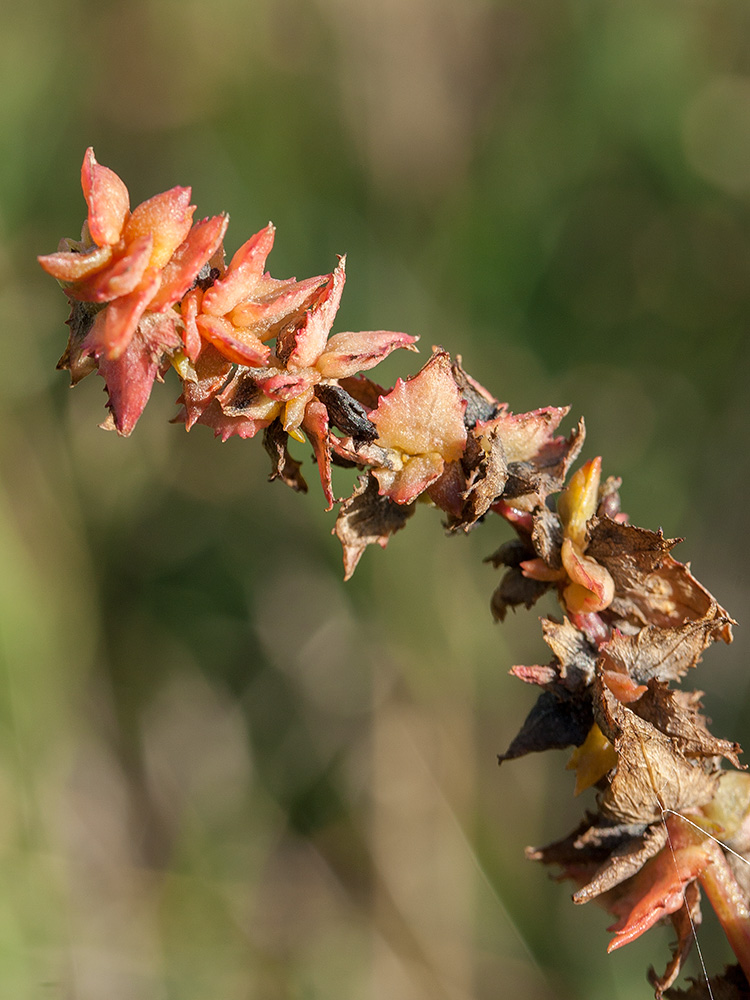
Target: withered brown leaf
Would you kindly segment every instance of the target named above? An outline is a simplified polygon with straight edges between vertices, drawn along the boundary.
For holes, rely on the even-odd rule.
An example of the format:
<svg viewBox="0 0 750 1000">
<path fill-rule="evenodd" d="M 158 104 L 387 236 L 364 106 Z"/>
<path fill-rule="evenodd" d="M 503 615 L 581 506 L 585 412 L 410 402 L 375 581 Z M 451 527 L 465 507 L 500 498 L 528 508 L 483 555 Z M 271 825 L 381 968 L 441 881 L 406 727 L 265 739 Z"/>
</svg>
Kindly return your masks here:
<svg viewBox="0 0 750 1000">
<path fill-rule="evenodd" d="M 563 687 L 552 691 L 543 691 L 529 713 L 519 732 L 504 754 L 498 755 L 499 763 L 524 756 L 529 753 L 581 745 L 584 741 L 593 721 L 591 705 L 588 699 L 568 693 Z"/>
<path fill-rule="evenodd" d="M 710 644 L 723 636 L 724 630 L 731 621 L 718 613 L 718 609 L 715 604 L 706 617 L 688 621 L 674 628 L 653 626 L 645 626 L 631 636 L 617 632 L 601 651 L 606 669 L 619 669 L 625 672 L 638 683 L 647 683 L 651 678 L 663 681 L 678 680 L 699 663 L 704 651 Z"/>
<path fill-rule="evenodd" d="M 542 559 L 553 571 L 562 569 L 561 550 L 563 539 L 562 525 L 559 517 L 544 505 L 536 508 L 532 514 L 533 527 L 531 540 L 535 554 Z"/>
<path fill-rule="evenodd" d="M 690 987 L 684 990 L 680 989 L 669 989 L 662 995 L 668 1000 L 750 1000 L 750 985 L 739 965 L 733 965 L 727 967 L 722 975 L 711 977 L 708 984 L 703 980 L 693 979 Z"/>
<path fill-rule="evenodd" d="M 598 802 L 603 815 L 616 821 L 651 823 L 662 817 L 664 810 L 682 811 L 705 805 L 712 797 L 716 789 L 717 775 L 708 773 L 700 764 L 688 761 L 676 750 L 675 741 L 618 701 L 598 678 L 592 686 L 595 722 L 614 746 L 619 762 Z"/>
<path fill-rule="evenodd" d="M 606 859 L 593 875 L 589 882 L 573 895 L 573 902 L 580 904 L 588 902 L 600 895 L 611 890 L 636 874 L 650 858 L 654 857 L 667 844 L 667 832 L 663 823 L 657 823 L 650 826 L 642 833 L 623 842 L 610 851 Z"/>
<path fill-rule="evenodd" d="M 578 629 L 565 617 L 561 623 L 548 618 L 541 618 L 543 638 L 554 654 L 561 684 L 571 691 L 578 691 L 588 686 L 594 679 L 597 656 L 597 650 L 582 631 Z"/>
<path fill-rule="evenodd" d="M 342 503 L 334 530 L 342 545 L 346 580 L 351 577 L 364 550 L 372 543 L 385 547 L 391 535 L 402 528 L 414 512 L 415 504 L 397 504 L 378 493 L 378 483 L 370 474 L 359 477 L 359 485 L 350 497 Z"/>
<path fill-rule="evenodd" d="M 269 482 L 279 478 L 288 486 L 299 492 L 307 492 L 307 484 L 300 471 L 301 463 L 290 455 L 288 449 L 288 441 L 289 435 L 284 431 L 280 421 L 276 418 L 264 431 L 263 442 L 272 462 L 272 471 L 269 477 Z"/>
<path fill-rule="evenodd" d="M 452 363 L 451 367 L 453 376 L 462 397 L 466 402 L 464 421 L 467 428 L 473 428 L 478 421 L 487 421 L 496 416 L 504 407 L 482 386 L 471 377 L 462 366 L 462 359 L 459 354 Z"/>
<path fill-rule="evenodd" d="M 467 437 L 467 446 L 463 456 L 456 464 L 460 466 L 462 473 L 461 505 L 459 514 L 449 511 L 446 526 L 450 531 L 462 530 L 468 532 L 502 495 L 508 478 L 508 469 L 505 459 L 503 445 L 499 430 L 495 427 L 485 436 L 482 445 L 470 431 Z M 440 502 L 435 495 L 435 489 L 430 489 L 430 495 L 440 507 Z"/>
<path fill-rule="evenodd" d="M 669 551 L 681 540 L 664 538 L 663 533 L 620 523 L 606 517 L 596 517 L 589 522 L 589 541 L 585 553 L 607 568 L 614 581 L 616 594 L 607 612 L 608 618 L 618 625 L 618 619 L 632 626 L 655 625 L 665 628 L 678 626 L 690 620 L 700 620 L 716 615 L 725 618 L 727 623 L 721 625 L 720 636 L 727 642 L 732 641 L 728 614 L 717 605 L 713 597 L 693 576 L 688 567 L 673 558 Z"/>
<path fill-rule="evenodd" d="M 737 755 L 741 749 L 739 744 L 715 737 L 707 730 L 705 717 L 700 712 L 702 691 L 692 691 L 670 690 L 667 685 L 651 679 L 646 693 L 631 706 L 635 713 L 674 741 L 675 748 L 685 758 L 723 756 L 730 760 L 737 768 L 742 767 Z"/>
<path fill-rule="evenodd" d="M 563 870 L 562 876 L 574 880 L 584 895 L 577 902 L 582 902 L 612 888 L 629 877 L 666 844 L 667 838 L 663 823 L 647 828 L 642 824 L 613 823 L 596 814 L 587 813 L 585 818 L 574 831 L 567 836 L 542 848 L 528 847 L 525 852 L 527 859 L 560 866 Z M 591 880 L 597 880 L 597 886 L 588 891 Z M 610 860 L 616 856 L 618 860 L 610 865 Z"/>
<path fill-rule="evenodd" d="M 551 583 L 531 579 L 524 576 L 519 568 L 514 567 L 507 570 L 492 595 L 490 603 L 493 618 L 497 621 L 504 621 L 509 608 L 514 608 L 522 605 L 529 609 L 550 589 Z"/>
</svg>

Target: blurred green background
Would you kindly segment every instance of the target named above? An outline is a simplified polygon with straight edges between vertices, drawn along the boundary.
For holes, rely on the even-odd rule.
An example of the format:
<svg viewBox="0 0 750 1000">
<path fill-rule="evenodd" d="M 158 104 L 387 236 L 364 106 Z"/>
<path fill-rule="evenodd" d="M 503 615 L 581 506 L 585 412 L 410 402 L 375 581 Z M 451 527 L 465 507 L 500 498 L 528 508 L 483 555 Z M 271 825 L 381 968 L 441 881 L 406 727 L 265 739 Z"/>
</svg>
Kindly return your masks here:
<svg viewBox="0 0 750 1000">
<path fill-rule="evenodd" d="M 750 9 L 745 1 L 574 0 L 178 0 L 33 0 L 5 9 L 0 44 L 0 297 L 5 358 L 0 446 L 0 996 L 21 1000 L 465 1000 L 648 997 L 645 969 L 667 963 L 666 928 L 607 958 L 607 917 L 595 907 L 577 908 L 521 851 L 568 833 L 583 812 L 562 754 L 495 766 L 535 696 L 506 672 L 513 663 L 546 661 L 535 610 L 495 627 L 487 609 L 496 574 L 481 560 L 509 535 L 497 518 L 466 538 L 444 538 L 438 515 L 424 508 L 384 552 L 370 549 L 348 585 L 306 447 L 297 447 L 314 490 L 305 498 L 266 481 L 268 461 L 258 441 L 217 444 L 206 429 L 172 427 L 177 381 L 159 387 L 131 440 L 102 432 L 102 381 L 93 376 L 71 393 L 55 365 L 66 341 L 67 302 L 33 259 L 79 231 L 85 212 L 78 174 L 86 145 L 127 181 L 133 204 L 176 184 L 191 184 L 199 218 L 228 209 L 230 252 L 272 218 L 279 230 L 269 266 L 276 277 L 319 274 L 348 252 L 348 283 L 336 329 L 401 329 L 462 355 L 467 369 L 516 410 L 566 403 L 588 420 L 587 457 L 602 453 L 606 472 L 624 476 L 623 503 L 636 523 L 688 538 L 677 553 L 742 623 L 748 621 L 748 323 L 750 304 Z M 742 627 L 732 648 L 711 651 L 698 678 L 718 734 L 749 743 L 746 638 Z M 708 966 L 718 972 L 727 955 L 707 920 L 701 935 Z M 381 381 L 418 370 L 419 357 L 390 358 Z"/>
</svg>

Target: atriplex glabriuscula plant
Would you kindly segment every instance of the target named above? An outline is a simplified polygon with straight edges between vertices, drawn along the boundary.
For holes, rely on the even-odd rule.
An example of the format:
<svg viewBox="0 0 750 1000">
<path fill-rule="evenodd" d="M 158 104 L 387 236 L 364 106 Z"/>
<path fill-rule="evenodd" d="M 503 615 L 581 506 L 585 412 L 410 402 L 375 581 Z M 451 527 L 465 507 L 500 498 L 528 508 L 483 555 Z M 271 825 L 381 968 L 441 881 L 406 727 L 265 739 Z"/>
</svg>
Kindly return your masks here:
<svg viewBox="0 0 750 1000">
<path fill-rule="evenodd" d="M 335 531 L 343 546 L 345 576 L 350 577 L 368 544 L 383 546 L 414 514 L 418 501 L 443 511 L 449 532 L 468 531 L 492 512 L 504 518 L 516 533 L 490 559 L 505 571 L 491 601 L 496 619 L 553 589 L 561 604 L 562 618 L 542 618 L 543 636 L 553 655 L 548 665 L 514 666 L 513 675 L 542 689 L 538 700 L 501 761 L 550 748 L 572 747 L 577 792 L 595 786 L 598 805 L 569 836 L 544 848 L 527 850 L 528 857 L 558 866 L 576 884 L 575 903 L 597 900 L 615 917 L 610 951 L 635 939 L 664 917 L 671 920 L 678 939 L 664 974 L 648 973 L 657 997 L 747 997 L 750 974 L 750 776 L 720 767 L 724 757 L 739 769 L 739 745 L 712 736 L 700 711 L 700 693 L 677 687 L 711 642 L 732 640 L 730 616 L 671 553 L 676 541 L 631 524 L 620 508 L 619 479 L 603 477 L 600 457 L 567 476 L 584 443 L 583 421 L 566 437 L 554 434 L 568 408 L 548 407 L 516 415 L 465 372 L 460 359 L 436 348 L 419 373 L 386 391 L 364 374 L 397 348 L 415 350 L 416 337 L 391 331 L 331 333 L 346 277 L 343 257 L 332 272 L 302 281 L 273 279 L 264 268 L 275 237 L 271 223 L 243 244 L 226 265 L 223 243 L 229 217 L 221 215 L 194 222 L 189 188 L 176 187 L 131 209 L 127 187 L 87 149 L 81 183 L 89 211 L 80 240 L 63 239 L 57 252 L 38 258 L 43 269 L 59 281 L 71 304 L 69 342 L 58 367 L 69 370 L 73 384 L 95 370 L 105 379 L 109 414 L 103 426 L 129 436 L 157 382 L 171 365 L 182 381 L 178 422 L 207 424 L 219 438 L 261 436 L 272 463 L 271 475 L 299 492 L 308 490 L 298 462 L 288 452 L 289 439 L 310 440 L 328 509 L 339 503 Z M 685 991 L 671 989 L 694 939 L 704 889 L 740 964 Z M 333 498 L 331 464 L 355 467 L 363 474 L 350 498 Z"/>
</svg>

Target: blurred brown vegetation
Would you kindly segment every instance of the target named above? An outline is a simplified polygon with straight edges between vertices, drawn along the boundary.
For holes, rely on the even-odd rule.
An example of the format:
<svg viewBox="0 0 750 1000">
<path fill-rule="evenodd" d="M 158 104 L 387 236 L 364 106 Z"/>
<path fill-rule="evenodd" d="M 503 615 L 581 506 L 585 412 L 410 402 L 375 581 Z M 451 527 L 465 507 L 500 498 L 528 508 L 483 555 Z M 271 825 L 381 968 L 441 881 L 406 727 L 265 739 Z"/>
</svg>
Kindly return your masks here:
<svg viewBox="0 0 750 1000">
<path fill-rule="evenodd" d="M 607 959 L 603 913 L 570 905 L 568 891 L 522 860 L 522 847 L 567 833 L 582 808 L 561 758 L 495 765 L 535 696 L 505 675 L 511 664 L 545 657 L 534 612 L 494 627 L 487 608 L 494 572 L 480 561 L 507 536 L 498 518 L 466 538 L 444 538 L 437 514 L 423 509 L 385 553 L 370 550 L 348 586 L 319 493 L 299 497 L 266 480 L 267 459 L 258 442 L 218 442 L 169 425 L 177 385 L 159 386 L 132 439 L 99 431 L 104 399 L 98 377 L 70 392 L 54 366 L 66 339 L 64 297 L 33 260 L 79 230 L 85 212 L 77 175 L 86 145 L 126 180 L 134 203 L 176 184 L 192 184 L 199 217 L 229 210 L 231 251 L 271 218 L 279 229 L 270 267 L 275 276 L 320 274 L 347 251 L 349 279 L 336 329 L 400 329 L 463 355 L 467 369 L 516 410 L 567 403 L 589 423 L 588 457 L 602 453 L 606 473 L 624 476 L 623 501 L 636 523 L 688 538 L 678 553 L 741 622 L 748 621 L 748 323 L 750 300 L 750 10 L 744 0 L 558 0 L 248 0 L 31 1 L 5 10 L 0 45 L 0 213 L 4 366 L 0 452 L 0 996 L 92 1000 L 427 1000 L 648 997 L 645 968 L 666 962 L 666 930 Z M 733 648 L 708 655 L 699 680 L 716 733 L 748 743 L 747 641 L 742 628 Z M 389 358 L 382 381 L 417 370 L 419 358 Z M 704 950 L 714 971 L 726 957 L 706 928 Z"/>
</svg>

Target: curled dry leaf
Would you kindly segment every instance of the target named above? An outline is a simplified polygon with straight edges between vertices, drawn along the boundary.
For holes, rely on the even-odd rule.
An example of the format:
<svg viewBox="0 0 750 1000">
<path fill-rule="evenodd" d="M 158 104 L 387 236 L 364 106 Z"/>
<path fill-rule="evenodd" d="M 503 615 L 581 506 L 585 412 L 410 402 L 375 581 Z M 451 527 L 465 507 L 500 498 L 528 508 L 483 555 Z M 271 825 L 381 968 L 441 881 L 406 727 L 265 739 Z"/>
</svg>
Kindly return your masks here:
<svg viewBox="0 0 750 1000">
<path fill-rule="evenodd" d="M 715 794 L 717 779 L 714 766 L 708 770 L 675 752 L 674 741 L 655 726 L 621 704 L 603 683 L 595 682 L 593 686 L 594 717 L 602 731 L 615 748 L 619 764 L 599 800 L 601 814 L 617 822 L 650 823 L 660 819 L 664 810 L 685 811 L 706 805 Z"/>
<path fill-rule="evenodd" d="M 741 750 L 739 744 L 715 737 L 708 731 L 705 718 L 699 711 L 702 692 L 671 690 L 666 685 L 655 680 L 649 680 L 646 692 L 633 707 L 638 716 L 648 722 L 673 741 L 676 748 L 685 758 L 698 758 L 725 757 L 737 768 L 741 767 L 738 755 Z"/>
<path fill-rule="evenodd" d="M 289 454 L 288 447 L 288 435 L 283 429 L 279 421 L 275 420 L 265 429 L 263 440 L 264 446 L 272 460 L 272 471 L 269 477 L 269 481 L 279 478 L 288 486 L 298 492 L 307 492 L 307 484 L 300 470 L 300 463 Z"/>
<path fill-rule="evenodd" d="M 615 583 L 615 596 L 608 611 L 614 625 L 627 631 L 647 625 L 669 628 L 681 625 L 688 621 L 714 617 L 725 619 L 719 626 L 721 639 L 731 642 L 731 619 L 710 594 L 693 576 L 688 567 L 674 559 L 669 553 L 680 539 L 665 539 L 662 533 L 598 517 L 590 521 L 587 553 L 608 569 Z"/>
<path fill-rule="evenodd" d="M 667 842 L 666 830 L 661 823 L 645 829 L 644 824 L 611 823 L 599 816 L 587 813 L 586 817 L 571 834 L 542 848 L 526 848 L 526 856 L 529 860 L 540 861 L 545 864 L 561 866 L 563 877 L 569 878 L 580 887 L 573 900 L 579 903 L 587 902 L 612 889 L 635 874 L 648 859 L 660 851 Z"/>
<path fill-rule="evenodd" d="M 645 626 L 630 636 L 616 631 L 602 651 L 605 668 L 618 669 L 626 673 L 638 683 L 646 683 L 650 680 L 669 681 L 679 680 L 692 668 L 698 665 L 705 650 L 711 643 L 724 636 L 726 627 L 732 624 L 730 620 L 719 613 L 718 607 L 713 605 L 706 617 L 687 621 L 682 625 L 674 627 Z"/>
<path fill-rule="evenodd" d="M 414 505 L 397 504 L 379 493 L 377 481 L 371 475 L 360 477 L 359 485 L 349 499 L 342 503 L 334 531 L 342 544 L 344 557 L 345 580 L 351 577 L 363 552 L 368 545 L 377 544 L 384 548 L 393 533 L 401 529 L 414 512 Z"/>
<path fill-rule="evenodd" d="M 494 620 L 501 622 L 505 620 L 508 610 L 523 606 L 529 609 L 550 589 L 551 584 L 526 577 L 519 568 L 509 568 L 492 594 L 490 605 Z"/>
<path fill-rule="evenodd" d="M 493 427 L 489 432 L 478 437 L 469 431 L 466 449 L 462 458 L 447 469 L 444 474 L 429 490 L 430 498 L 442 509 L 449 513 L 446 525 L 451 531 L 459 530 L 468 531 L 482 518 L 503 493 L 507 482 L 508 473 L 503 444 L 499 429 Z"/>
<path fill-rule="evenodd" d="M 590 685 L 594 679 L 597 654 L 596 648 L 582 631 L 578 629 L 566 618 L 560 623 L 548 618 L 541 618 L 543 638 L 554 654 L 560 683 L 571 692 L 580 691 Z"/>
</svg>

